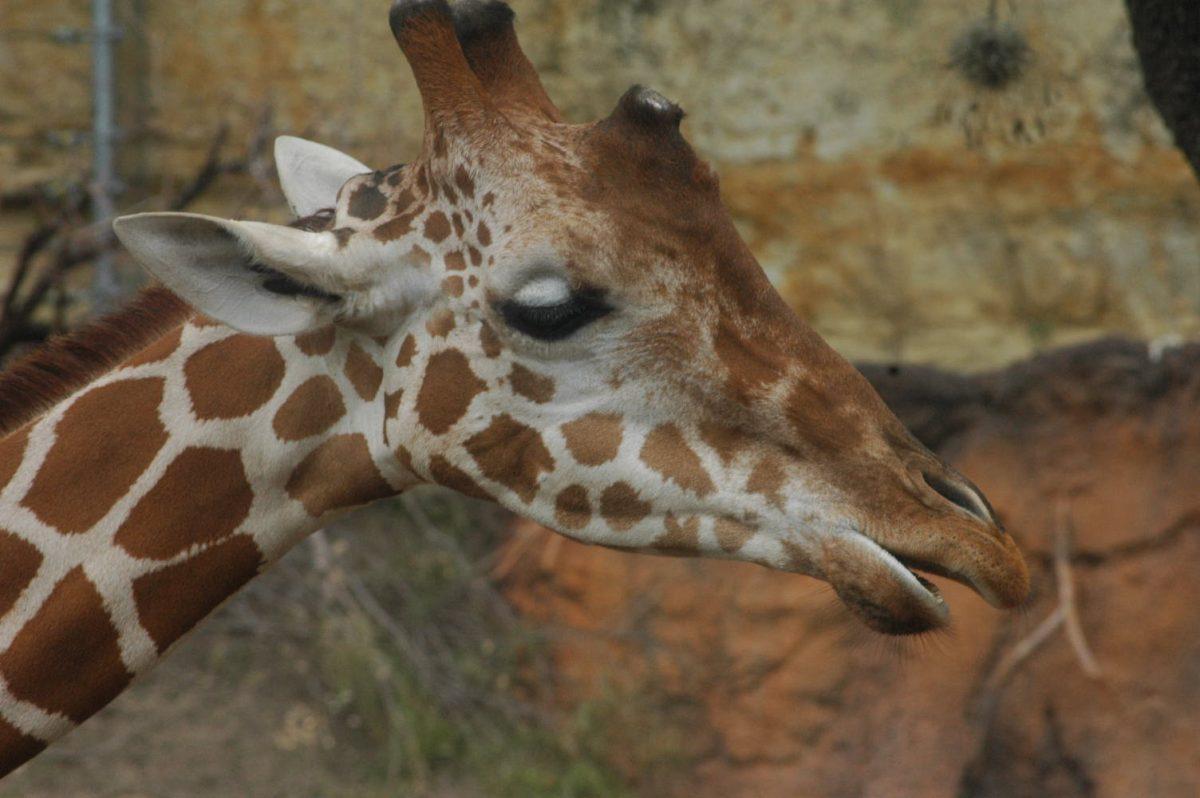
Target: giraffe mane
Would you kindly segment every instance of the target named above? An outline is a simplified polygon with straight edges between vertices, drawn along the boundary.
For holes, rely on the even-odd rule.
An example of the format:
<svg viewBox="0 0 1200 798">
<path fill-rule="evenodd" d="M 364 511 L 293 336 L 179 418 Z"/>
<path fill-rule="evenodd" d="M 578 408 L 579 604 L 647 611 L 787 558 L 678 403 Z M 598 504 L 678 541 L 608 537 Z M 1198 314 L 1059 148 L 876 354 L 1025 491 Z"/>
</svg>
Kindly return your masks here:
<svg viewBox="0 0 1200 798">
<path fill-rule="evenodd" d="M 181 299 L 164 287 L 152 286 L 143 290 L 123 308 L 92 322 L 73 332 L 56 337 L 24 356 L 0 374 L 0 436 L 11 433 L 119 364 L 186 320 L 194 311 Z"/>
</svg>

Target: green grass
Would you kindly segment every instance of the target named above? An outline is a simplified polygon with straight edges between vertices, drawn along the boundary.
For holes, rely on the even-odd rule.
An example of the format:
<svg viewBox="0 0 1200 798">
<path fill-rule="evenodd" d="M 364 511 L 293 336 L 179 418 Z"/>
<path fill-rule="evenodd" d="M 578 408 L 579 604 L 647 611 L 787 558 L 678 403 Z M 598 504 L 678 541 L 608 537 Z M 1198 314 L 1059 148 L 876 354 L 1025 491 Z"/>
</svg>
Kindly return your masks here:
<svg viewBox="0 0 1200 798">
<path fill-rule="evenodd" d="M 345 571 L 330 573 L 332 602 L 320 625 L 318 671 L 331 712 L 339 720 L 338 736 L 350 743 L 337 748 L 366 752 L 355 767 L 367 789 L 383 795 L 431 795 L 450 782 L 458 792 L 498 798 L 596 798 L 634 794 L 611 761 L 623 753 L 604 722 L 618 716 L 605 701 L 592 702 L 564 716 L 547 709 L 545 641 L 513 615 L 486 577 L 487 556 L 495 542 L 497 523 L 493 510 L 438 493 L 403 499 L 376 516 L 375 529 L 338 533 L 334 548 L 344 546 Z"/>
</svg>

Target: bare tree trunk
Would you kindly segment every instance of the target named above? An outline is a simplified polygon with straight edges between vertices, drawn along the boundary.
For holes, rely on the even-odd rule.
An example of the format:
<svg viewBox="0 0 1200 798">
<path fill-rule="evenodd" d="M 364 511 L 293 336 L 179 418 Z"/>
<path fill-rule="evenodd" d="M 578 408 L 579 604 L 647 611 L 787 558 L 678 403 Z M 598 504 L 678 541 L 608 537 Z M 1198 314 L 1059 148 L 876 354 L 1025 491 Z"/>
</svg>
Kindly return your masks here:
<svg viewBox="0 0 1200 798">
<path fill-rule="evenodd" d="M 1188 159 L 1195 173 L 1200 177 L 1200 3 L 1195 0 L 1125 0 L 1133 28 L 1133 41 L 1142 67 L 1145 85 L 1149 96 L 1174 136 L 1176 144 Z"/>
</svg>

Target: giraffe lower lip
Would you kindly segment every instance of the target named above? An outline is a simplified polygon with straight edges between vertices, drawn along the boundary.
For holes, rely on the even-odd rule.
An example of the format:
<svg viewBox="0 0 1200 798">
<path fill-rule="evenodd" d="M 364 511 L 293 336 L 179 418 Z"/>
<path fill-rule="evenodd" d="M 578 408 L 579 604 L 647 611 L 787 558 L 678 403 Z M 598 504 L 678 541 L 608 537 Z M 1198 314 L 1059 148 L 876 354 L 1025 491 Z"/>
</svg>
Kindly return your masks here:
<svg viewBox="0 0 1200 798">
<path fill-rule="evenodd" d="M 826 543 L 825 576 L 846 605 L 874 630 L 891 635 L 921 634 L 945 627 L 949 622 L 949 608 L 935 585 L 909 568 L 899 557 L 865 534 Z"/>
</svg>

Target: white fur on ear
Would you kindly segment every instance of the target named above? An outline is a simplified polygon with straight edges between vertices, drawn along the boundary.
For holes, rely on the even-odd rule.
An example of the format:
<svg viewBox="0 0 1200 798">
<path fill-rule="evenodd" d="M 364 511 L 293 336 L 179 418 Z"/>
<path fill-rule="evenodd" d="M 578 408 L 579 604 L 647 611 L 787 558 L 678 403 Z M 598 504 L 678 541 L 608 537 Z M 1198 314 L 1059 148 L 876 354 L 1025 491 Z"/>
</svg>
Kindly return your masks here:
<svg viewBox="0 0 1200 798">
<path fill-rule="evenodd" d="M 339 190 L 348 180 L 356 176 L 374 171 L 350 156 L 325 145 L 292 136 L 279 136 L 275 143 L 275 160 L 282 190 L 292 211 L 299 217 L 307 217 L 320 210 L 333 207 Z"/>
<path fill-rule="evenodd" d="M 337 238 L 330 233 L 314 233 L 286 227 L 181 213 L 147 213 L 118 218 L 113 224 L 117 237 L 146 270 L 197 310 L 243 332 L 260 335 L 295 335 L 321 326 L 335 319 L 343 304 L 337 290 L 340 280 Z"/>
</svg>

